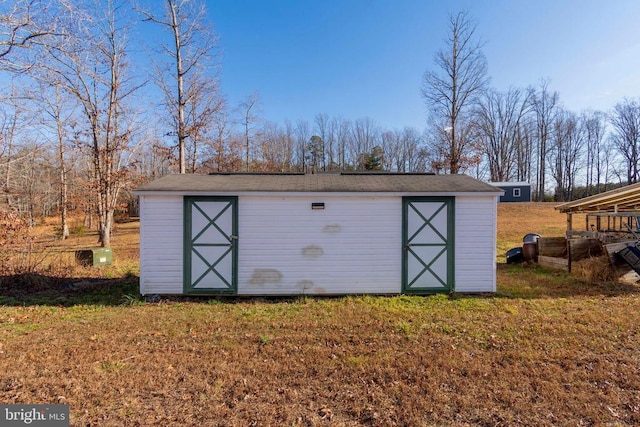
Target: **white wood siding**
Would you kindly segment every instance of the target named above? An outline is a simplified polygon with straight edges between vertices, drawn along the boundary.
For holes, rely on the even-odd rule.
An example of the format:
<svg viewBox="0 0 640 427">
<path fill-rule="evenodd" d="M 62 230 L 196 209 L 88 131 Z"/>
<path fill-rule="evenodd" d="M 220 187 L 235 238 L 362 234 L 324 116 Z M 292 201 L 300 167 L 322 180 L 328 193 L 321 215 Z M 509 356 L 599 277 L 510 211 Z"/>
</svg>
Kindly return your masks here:
<svg viewBox="0 0 640 427">
<path fill-rule="evenodd" d="M 496 257 L 497 197 L 464 197 L 456 197 L 455 208 L 455 291 L 460 292 L 496 292 Z"/>
<path fill-rule="evenodd" d="M 315 196 L 240 196 L 238 203 L 239 222 L 238 291 L 240 295 L 383 293 L 401 293 L 402 198 L 398 196 L 339 196 L 323 193 Z M 141 229 L 140 234 L 141 261 L 140 284 L 141 294 L 183 294 L 183 196 L 140 196 Z M 455 202 L 455 290 L 461 292 L 494 292 L 496 288 L 496 196 L 457 196 Z M 311 210 L 311 202 L 325 202 L 325 210 Z"/>
<path fill-rule="evenodd" d="M 141 294 L 183 294 L 183 196 L 140 196 L 140 215 L 141 219 L 140 238 L 140 284 Z"/>
<path fill-rule="evenodd" d="M 325 193 L 314 196 L 295 197 L 241 196 L 239 200 L 239 239 L 238 294 L 332 294 L 355 293 L 399 293 L 401 289 L 401 197 L 333 196 Z M 311 202 L 325 202 L 325 210 L 311 210 Z"/>
</svg>

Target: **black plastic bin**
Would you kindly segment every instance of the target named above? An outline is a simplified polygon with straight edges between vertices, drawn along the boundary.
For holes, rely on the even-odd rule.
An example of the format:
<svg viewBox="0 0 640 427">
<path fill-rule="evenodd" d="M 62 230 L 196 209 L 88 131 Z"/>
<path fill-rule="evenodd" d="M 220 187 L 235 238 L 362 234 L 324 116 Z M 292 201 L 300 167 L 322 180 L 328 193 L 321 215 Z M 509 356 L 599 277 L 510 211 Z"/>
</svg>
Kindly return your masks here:
<svg viewBox="0 0 640 427">
<path fill-rule="evenodd" d="M 522 263 L 524 260 L 522 247 L 517 247 L 511 249 L 506 252 L 506 260 L 507 264 Z"/>
</svg>

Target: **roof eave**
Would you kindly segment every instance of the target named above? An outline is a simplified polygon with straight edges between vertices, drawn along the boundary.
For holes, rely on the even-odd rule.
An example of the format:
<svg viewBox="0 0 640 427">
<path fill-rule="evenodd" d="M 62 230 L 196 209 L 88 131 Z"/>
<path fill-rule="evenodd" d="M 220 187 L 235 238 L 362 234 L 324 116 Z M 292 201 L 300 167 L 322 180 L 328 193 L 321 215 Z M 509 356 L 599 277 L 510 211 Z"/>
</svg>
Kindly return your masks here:
<svg viewBox="0 0 640 427">
<path fill-rule="evenodd" d="M 270 196 L 277 197 L 290 196 L 294 197 L 307 196 L 351 196 L 356 195 L 364 197 L 402 197 L 406 196 L 445 197 L 461 196 L 470 197 L 500 197 L 505 192 L 455 192 L 449 191 L 445 192 L 423 191 L 419 192 L 413 191 L 314 191 L 226 191 L 212 191 L 172 190 L 137 190 L 133 191 L 133 196 L 214 196 L 218 195 L 223 196 Z"/>
</svg>

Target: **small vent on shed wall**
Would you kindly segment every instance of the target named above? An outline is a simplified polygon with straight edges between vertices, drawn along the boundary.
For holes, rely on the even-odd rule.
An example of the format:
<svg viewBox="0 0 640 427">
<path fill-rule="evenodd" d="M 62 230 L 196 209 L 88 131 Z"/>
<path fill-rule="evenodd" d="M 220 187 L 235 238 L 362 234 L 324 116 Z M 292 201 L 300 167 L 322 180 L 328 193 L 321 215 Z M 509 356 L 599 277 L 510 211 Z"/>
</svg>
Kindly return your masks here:
<svg viewBox="0 0 640 427">
<path fill-rule="evenodd" d="M 323 202 L 312 202 L 311 207 L 314 210 L 320 210 L 325 209 L 325 203 Z"/>
</svg>

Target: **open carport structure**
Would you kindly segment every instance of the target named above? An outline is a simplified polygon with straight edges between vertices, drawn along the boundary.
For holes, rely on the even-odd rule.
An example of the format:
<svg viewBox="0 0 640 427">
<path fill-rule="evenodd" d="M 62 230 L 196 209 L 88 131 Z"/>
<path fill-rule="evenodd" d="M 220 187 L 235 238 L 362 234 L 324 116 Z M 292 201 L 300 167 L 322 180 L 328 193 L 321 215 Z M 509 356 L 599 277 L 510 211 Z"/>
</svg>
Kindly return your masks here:
<svg viewBox="0 0 640 427">
<path fill-rule="evenodd" d="M 622 238 L 633 238 L 640 230 L 640 182 L 629 185 L 556 206 L 557 210 L 567 215 L 567 237 L 580 236 L 598 238 L 603 241 Z M 584 228 L 574 223 L 575 215 L 584 215 L 585 219 Z"/>
</svg>

